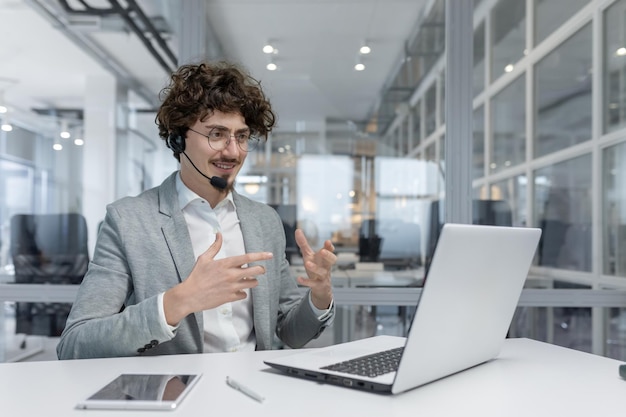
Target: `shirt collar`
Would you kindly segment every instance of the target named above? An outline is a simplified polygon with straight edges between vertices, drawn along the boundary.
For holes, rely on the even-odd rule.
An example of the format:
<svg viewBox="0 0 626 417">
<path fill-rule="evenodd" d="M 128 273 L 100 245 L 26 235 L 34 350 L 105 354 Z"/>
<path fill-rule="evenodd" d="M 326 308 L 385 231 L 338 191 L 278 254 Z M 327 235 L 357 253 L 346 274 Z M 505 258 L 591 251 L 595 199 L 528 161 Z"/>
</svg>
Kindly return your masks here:
<svg viewBox="0 0 626 417">
<path fill-rule="evenodd" d="M 180 176 L 180 170 L 176 176 L 176 189 L 178 194 L 178 198 L 179 206 L 182 211 L 188 205 L 195 201 L 206 201 L 185 185 Z M 233 197 L 230 190 L 227 195 L 214 209 L 223 205 L 228 205 L 228 207 L 235 208 Z"/>
</svg>

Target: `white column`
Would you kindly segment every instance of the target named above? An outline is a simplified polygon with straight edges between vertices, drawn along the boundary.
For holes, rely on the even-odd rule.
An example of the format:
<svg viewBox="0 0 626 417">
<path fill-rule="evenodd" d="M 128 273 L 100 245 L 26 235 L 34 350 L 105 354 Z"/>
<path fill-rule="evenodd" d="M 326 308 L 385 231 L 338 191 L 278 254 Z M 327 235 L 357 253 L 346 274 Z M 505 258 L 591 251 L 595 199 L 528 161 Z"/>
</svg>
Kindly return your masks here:
<svg viewBox="0 0 626 417">
<path fill-rule="evenodd" d="M 115 200 L 116 160 L 116 103 L 117 99 L 116 80 L 111 76 L 91 76 L 86 79 L 84 114 L 85 133 L 83 180 L 83 214 L 86 218 L 89 234 L 89 248 L 91 257 L 96 243 L 97 229 L 99 222 L 103 220 L 106 212 L 106 205 Z"/>
</svg>

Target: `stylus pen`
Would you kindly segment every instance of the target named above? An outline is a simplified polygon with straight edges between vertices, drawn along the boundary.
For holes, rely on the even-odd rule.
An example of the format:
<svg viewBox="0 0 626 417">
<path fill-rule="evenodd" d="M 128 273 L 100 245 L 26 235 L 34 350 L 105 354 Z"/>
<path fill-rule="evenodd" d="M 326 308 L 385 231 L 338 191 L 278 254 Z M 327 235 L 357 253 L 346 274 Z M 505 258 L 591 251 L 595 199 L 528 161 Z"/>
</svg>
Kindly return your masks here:
<svg viewBox="0 0 626 417">
<path fill-rule="evenodd" d="M 226 379 L 226 383 L 231 387 L 237 390 L 251 398 L 257 401 L 262 403 L 265 399 L 264 397 L 245 386 L 242 385 L 238 382 L 232 379 L 231 377 L 227 376 Z"/>
</svg>

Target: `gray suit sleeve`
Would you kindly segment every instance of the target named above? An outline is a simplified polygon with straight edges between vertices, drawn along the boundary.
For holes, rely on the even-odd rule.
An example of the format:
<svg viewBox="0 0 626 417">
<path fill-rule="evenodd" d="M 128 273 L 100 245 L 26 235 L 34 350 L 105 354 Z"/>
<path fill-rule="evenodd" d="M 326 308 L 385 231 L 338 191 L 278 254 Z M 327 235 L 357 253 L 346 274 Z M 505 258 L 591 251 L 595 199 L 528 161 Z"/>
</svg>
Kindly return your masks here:
<svg viewBox="0 0 626 417">
<path fill-rule="evenodd" d="M 158 306 L 158 294 L 135 301 L 136 294 L 119 228 L 119 215 L 113 208 L 109 208 L 99 236 L 94 257 L 80 287 L 57 348 L 57 354 L 60 359 L 106 357 L 131 356 L 152 348 L 160 343 L 171 339 L 159 321 Z"/>
</svg>

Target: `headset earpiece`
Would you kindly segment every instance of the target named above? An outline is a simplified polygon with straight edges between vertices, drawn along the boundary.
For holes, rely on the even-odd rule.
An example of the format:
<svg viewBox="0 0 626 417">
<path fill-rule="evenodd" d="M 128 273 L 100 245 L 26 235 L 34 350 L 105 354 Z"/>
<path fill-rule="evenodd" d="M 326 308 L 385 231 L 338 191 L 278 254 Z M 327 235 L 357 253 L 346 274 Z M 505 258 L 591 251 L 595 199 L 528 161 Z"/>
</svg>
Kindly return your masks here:
<svg viewBox="0 0 626 417">
<path fill-rule="evenodd" d="M 167 142 L 167 146 L 175 152 L 178 153 L 183 153 L 185 149 L 185 138 L 181 135 L 179 133 L 173 132 L 168 136 Z"/>
</svg>

